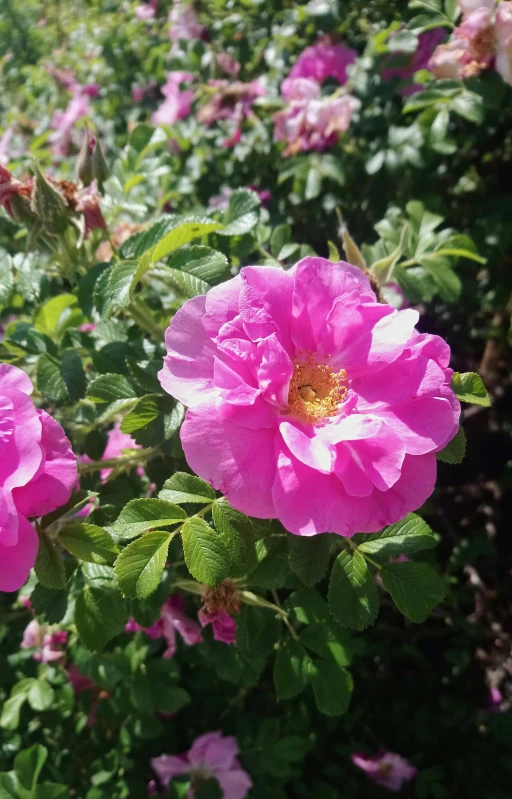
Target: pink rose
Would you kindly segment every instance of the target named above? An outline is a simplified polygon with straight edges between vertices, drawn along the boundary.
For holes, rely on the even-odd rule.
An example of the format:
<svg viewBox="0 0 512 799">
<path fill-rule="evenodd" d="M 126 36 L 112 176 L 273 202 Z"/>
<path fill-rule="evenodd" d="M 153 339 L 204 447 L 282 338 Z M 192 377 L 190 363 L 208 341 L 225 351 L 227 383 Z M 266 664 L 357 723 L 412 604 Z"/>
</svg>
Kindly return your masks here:
<svg viewBox="0 0 512 799">
<path fill-rule="evenodd" d="M 206 30 L 198 21 L 196 13 L 191 5 L 175 0 L 169 14 L 169 38 L 176 43 L 182 40 L 189 40 L 202 38 Z"/>
<path fill-rule="evenodd" d="M 225 610 L 219 610 L 209 611 L 203 608 L 198 611 L 198 617 L 202 627 L 212 624 L 214 639 L 227 644 L 234 644 L 236 639 L 236 622 Z"/>
<path fill-rule="evenodd" d="M 77 480 L 76 458 L 61 426 L 44 411 L 36 409 L 30 397 L 32 384 L 28 376 L 19 368 L 6 364 L 0 365 L 0 591 L 16 591 L 26 580 L 35 560 L 38 547 L 38 535 L 27 519 L 44 515 L 66 503 Z"/>
<path fill-rule="evenodd" d="M 313 80 L 320 84 L 329 78 L 333 78 L 343 85 L 347 82 L 347 67 L 353 63 L 357 57 L 358 53 L 342 44 L 335 45 L 331 44 L 317 43 L 316 45 L 306 48 L 299 57 L 289 73 L 289 78 L 305 78 Z"/>
<path fill-rule="evenodd" d="M 247 773 L 243 769 L 238 759 L 239 749 L 236 739 L 232 737 L 223 737 L 219 731 L 205 734 L 195 740 L 190 750 L 180 755 L 163 755 L 152 759 L 151 764 L 161 783 L 166 787 L 173 778 L 182 774 L 190 774 L 192 786 L 190 794 L 191 799 L 195 796 L 195 789 L 204 781 L 212 777 L 217 780 L 222 791 L 224 799 L 244 799 L 252 785 L 252 781 Z"/>
<path fill-rule="evenodd" d="M 457 5 L 460 9 L 464 15 L 468 15 L 477 10 L 481 8 L 485 8 L 490 11 L 494 11 L 496 0 L 457 0 Z"/>
<path fill-rule="evenodd" d="M 385 787 L 393 791 L 399 791 L 404 783 L 409 781 L 415 777 L 417 773 L 417 769 L 408 761 L 397 754 L 390 752 L 384 752 L 374 757 L 356 753 L 350 756 L 353 764 L 365 771 L 370 779 L 380 786 Z"/>
<path fill-rule="evenodd" d="M 153 124 L 164 124 L 171 125 L 180 119 L 187 117 L 190 113 L 191 106 L 194 98 L 194 94 L 192 90 L 180 91 L 180 84 L 193 78 L 192 74 L 179 71 L 168 73 L 166 84 L 161 89 L 166 99 L 152 115 L 152 120 Z"/>
<path fill-rule="evenodd" d="M 368 280 L 361 270 L 344 262 L 334 264 L 322 258 L 306 257 L 287 272 L 273 267 L 247 266 L 234 278 L 189 301 L 176 313 L 166 333 L 167 354 L 159 378 L 164 389 L 189 407 L 180 435 L 189 467 L 223 493 L 237 510 L 258 518 L 278 518 L 289 532 L 300 535 L 333 532 L 349 537 L 358 532 L 376 532 L 420 507 L 433 491 L 436 477 L 436 453 L 456 434 L 461 407 L 450 386 L 449 347 L 440 337 L 416 333 L 417 310 L 398 310 L 378 302 Z"/>
<path fill-rule="evenodd" d="M 172 658 L 176 650 L 176 635 L 178 631 L 187 647 L 200 643 L 202 639 L 201 629 L 197 623 L 189 618 L 185 612 L 185 606 L 182 596 L 174 595 L 169 597 L 161 610 L 159 619 L 149 628 L 141 627 L 131 618 L 125 627 L 125 632 L 141 631 L 154 639 L 164 637 L 168 646 L 163 654 L 163 658 Z"/>
<path fill-rule="evenodd" d="M 66 644 L 68 633 L 64 631 L 49 632 L 49 627 L 40 624 L 35 618 L 29 623 L 24 632 L 21 649 L 37 649 L 32 658 L 38 662 L 47 663 L 63 659 L 65 654 L 62 648 Z"/>
<path fill-rule="evenodd" d="M 436 48 L 429 62 L 428 66 L 437 78 L 452 78 L 457 79 L 475 76 L 491 65 L 495 52 L 495 37 L 492 11 L 485 7 L 479 7 L 469 15 L 464 17 L 462 23 L 454 32 L 449 42 Z"/>
</svg>

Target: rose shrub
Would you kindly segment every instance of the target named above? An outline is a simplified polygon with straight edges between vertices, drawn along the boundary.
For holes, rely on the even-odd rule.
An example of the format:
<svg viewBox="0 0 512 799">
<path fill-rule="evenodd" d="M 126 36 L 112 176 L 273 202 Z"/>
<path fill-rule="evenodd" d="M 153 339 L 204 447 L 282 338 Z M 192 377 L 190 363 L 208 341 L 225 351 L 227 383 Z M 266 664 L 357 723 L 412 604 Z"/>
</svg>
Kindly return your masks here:
<svg viewBox="0 0 512 799">
<path fill-rule="evenodd" d="M 510 792 L 511 681 L 509 488 L 512 453 L 510 432 L 511 158 L 511 0 L 371 0 L 367 3 L 178 1 L 72 3 L 7 0 L 0 9 L 0 657 L 0 795 L 20 799 L 122 799 L 149 795 L 191 799 L 277 799 L 311 797 L 369 799 L 391 791 L 419 799 L 455 797 L 507 799 Z"/>
</svg>

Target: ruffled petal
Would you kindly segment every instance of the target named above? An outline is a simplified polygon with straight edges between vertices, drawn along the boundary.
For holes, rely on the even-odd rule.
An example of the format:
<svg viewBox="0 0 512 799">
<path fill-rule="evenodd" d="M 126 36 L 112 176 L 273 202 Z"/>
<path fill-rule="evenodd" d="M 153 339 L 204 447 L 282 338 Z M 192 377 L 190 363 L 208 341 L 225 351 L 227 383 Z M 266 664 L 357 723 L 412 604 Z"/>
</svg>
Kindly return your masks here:
<svg viewBox="0 0 512 799">
<path fill-rule="evenodd" d="M 17 390 L 27 395 L 31 395 L 33 388 L 32 382 L 26 373 L 21 369 L 13 365 L 2 363 L 0 366 L 0 391 L 3 391 L 3 388 L 8 386 Z"/>
<path fill-rule="evenodd" d="M 260 518 L 274 518 L 275 512 L 272 497 L 272 489 L 276 468 L 274 449 L 275 430 L 271 428 L 252 430 L 238 425 L 222 417 L 215 404 L 210 402 L 188 411 L 180 434 L 187 462 L 192 470 L 218 490 L 222 491 L 233 507 L 248 515 Z"/>
<path fill-rule="evenodd" d="M 222 790 L 224 799 L 244 799 L 251 788 L 253 784 L 251 779 L 247 773 L 241 769 L 229 771 L 216 774 L 217 779 Z"/>
<path fill-rule="evenodd" d="M 300 462 L 324 474 L 328 474 L 333 471 L 336 454 L 335 449 L 316 435 L 314 429 L 310 427 L 308 430 L 309 435 L 297 425 L 285 421 L 280 424 L 279 428 L 282 436 L 289 450 Z"/>
<path fill-rule="evenodd" d="M 0 591 L 10 592 L 18 590 L 27 581 L 30 570 L 33 566 L 37 555 L 39 539 L 37 533 L 33 527 L 23 516 L 19 516 L 18 542 L 13 546 L 5 546 L 0 543 Z"/>
<path fill-rule="evenodd" d="M 278 339 L 287 352 L 292 352 L 292 346 L 290 336 L 290 318 L 294 280 L 288 273 L 274 267 L 256 266 L 249 266 L 241 270 L 242 287 L 239 300 L 240 313 L 247 335 L 254 341 L 259 341 L 275 333 Z"/>
<path fill-rule="evenodd" d="M 368 496 L 375 487 L 385 492 L 399 480 L 405 453 L 403 444 L 398 436 L 385 424 L 380 424 L 376 434 L 368 438 L 342 442 L 337 447 L 337 457 L 334 471 L 343 483 L 348 494 L 355 496 Z"/>
<path fill-rule="evenodd" d="M 361 302 L 375 302 L 376 298 L 368 279 L 360 269 L 342 261 L 335 264 L 323 258 L 306 257 L 297 264 L 294 272 L 295 280 L 291 324 L 293 341 L 298 351 L 317 350 L 317 344 L 324 336 L 326 320 L 335 300 L 341 296 L 355 291 Z"/>
<path fill-rule="evenodd" d="M 165 339 L 168 354 L 164 359 L 164 365 L 158 376 L 163 389 L 188 407 L 194 407 L 216 394 L 213 381 L 214 359 L 217 348 L 207 335 L 202 322 L 205 310 L 205 296 L 200 296 L 187 301 L 173 318 L 166 332 Z"/>
<path fill-rule="evenodd" d="M 277 338 L 276 334 L 272 334 L 258 345 L 258 350 L 261 360 L 258 370 L 258 382 L 264 396 L 269 402 L 278 407 L 286 407 L 288 402 L 289 385 L 294 369 L 293 364 L 286 351 Z"/>
</svg>

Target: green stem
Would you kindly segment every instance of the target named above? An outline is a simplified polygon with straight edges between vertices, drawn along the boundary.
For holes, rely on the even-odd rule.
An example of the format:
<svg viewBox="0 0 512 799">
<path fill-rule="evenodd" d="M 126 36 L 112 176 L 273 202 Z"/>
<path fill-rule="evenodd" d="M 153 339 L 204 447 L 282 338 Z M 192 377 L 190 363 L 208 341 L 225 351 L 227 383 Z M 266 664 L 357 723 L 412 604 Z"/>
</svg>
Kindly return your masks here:
<svg viewBox="0 0 512 799">
<path fill-rule="evenodd" d="M 139 298 L 134 298 L 128 307 L 128 311 L 132 318 L 140 328 L 147 331 L 153 337 L 158 340 L 163 340 L 165 332 L 165 329 L 160 327 L 154 320 L 149 309 L 147 307 Z"/>
<path fill-rule="evenodd" d="M 109 459 L 86 462 L 78 464 L 78 470 L 80 474 L 85 474 L 109 468 L 114 468 L 118 466 L 133 466 L 148 460 L 159 452 L 159 447 L 137 450 L 127 455 Z"/>
</svg>

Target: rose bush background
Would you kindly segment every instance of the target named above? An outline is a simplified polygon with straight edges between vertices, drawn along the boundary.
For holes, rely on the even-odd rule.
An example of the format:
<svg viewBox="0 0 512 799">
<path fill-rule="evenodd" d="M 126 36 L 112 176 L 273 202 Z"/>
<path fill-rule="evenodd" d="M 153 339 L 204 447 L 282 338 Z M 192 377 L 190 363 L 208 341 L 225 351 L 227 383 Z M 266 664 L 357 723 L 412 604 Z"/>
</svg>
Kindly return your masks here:
<svg viewBox="0 0 512 799">
<path fill-rule="evenodd" d="M 79 460 L 80 484 L 67 505 L 39 519 L 36 569 L 19 593 L 0 594 L 0 771 L 0 789 L 6 797 L 137 797 L 163 788 L 158 775 L 174 797 L 193 789 L 198 797 L 249 795 L 257 797 L 371 797 L 392 789 L 423 799 L 459 796 L 505 799 L 511 789 L 509 488 L 510 480 L 510 373 L 511 117 L 509 3 L 481 2 L 487 13 L 468 21 L 479 3 L 427 0 L 407 2 L 198 3 L 195 10 L 175 4 L 5 2 L 0 11 L 0 322 L 0 361 L 23 369 L 35 385 L 33 401 L 63 427 Z M 164 330 L 183 302 L 223 283 L 247 264 L 286 269 L 309 255 L 366 266 L 384 301 L 420 311 L 419 331 L 441 336 L 450 344 L 468 451 L 460 432 L 438 462 L 438 486 L 419 512 L 382 538 L 356 537 L 357 553 L 334 534 L 298 539 L 277 523 L 244 518 L 189 471 L 178 434 L 185 408 L 163 391 L 157 377 L 165 353 Z M 404 596 L 391 581 L 399 573 L 415 576 Z M 223 738 L 196 739 L 221 729 Z"/>
</svg>

